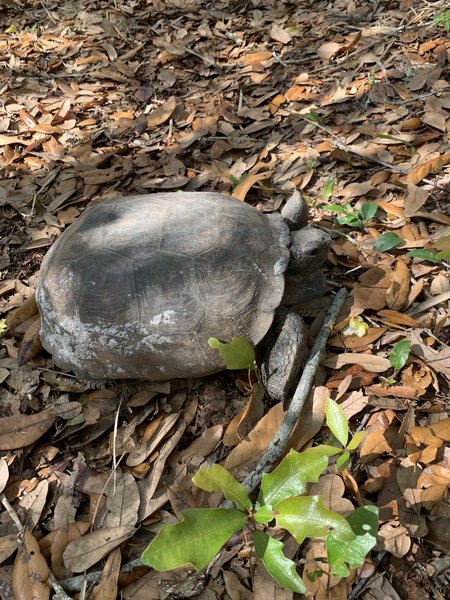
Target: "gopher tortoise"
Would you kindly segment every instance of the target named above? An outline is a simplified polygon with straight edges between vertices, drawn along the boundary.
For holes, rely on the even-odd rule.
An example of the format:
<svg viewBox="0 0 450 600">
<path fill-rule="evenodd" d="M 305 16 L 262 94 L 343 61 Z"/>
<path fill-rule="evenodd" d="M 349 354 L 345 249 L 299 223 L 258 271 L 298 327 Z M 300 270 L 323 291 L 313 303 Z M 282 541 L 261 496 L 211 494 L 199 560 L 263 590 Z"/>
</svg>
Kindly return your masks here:
<svg viewBox="0 0 450 600">
<path fill-rule="evenodd" d="M 285 276 L 291 275 L 304 296 L 320 294 L 323 278 L 314 277 L 326 254 L 330 238 L 323 232 L 307 225 L 307 206 L 297 192 L 287 203 L 281 213 L 266 214 L 223 193 L 177 192 L 124 197 L 95 204 L 61 235 L 44 258 L 39 276 L 36 297 L 41 316 L 41 339 L 43 347 L 52 354 L 55 365 L 86 379 L 139 378 L 153 380 L 199 377 L 224 369 L 225 365 L 219 354 L 208 345 L 208 338 L 215 337 L 225 342 L 244 334 L 255 346 L 267 335 L 285 293 Z M 271 346 L 261 372 L 270 396 L 283 400 L 297 375 L 305 339 L 302 321 L 296 314 L 287 312 L 275 320 L 276 339 L 271 339 Z M 296 303 L 292 290 L 287 293 L 289 303 Z"/>
</svg>

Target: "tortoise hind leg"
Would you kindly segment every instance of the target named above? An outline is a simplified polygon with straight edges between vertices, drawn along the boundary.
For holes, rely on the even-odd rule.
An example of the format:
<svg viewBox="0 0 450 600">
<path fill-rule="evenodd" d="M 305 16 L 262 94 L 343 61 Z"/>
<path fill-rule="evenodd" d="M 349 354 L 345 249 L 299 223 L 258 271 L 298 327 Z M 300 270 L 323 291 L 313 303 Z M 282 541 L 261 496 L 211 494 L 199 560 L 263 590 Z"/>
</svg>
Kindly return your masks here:
<svg viewBox="0 0 450 600">
<path fill-rule="evenodd" d="M 266 351 L 261 366 L 261 377 L 268 395 L 274 400 L 285 401 L 293 387 L 297 382 L 305 353 L 306 337 L 306 328 L 303 320 L 299 315 L 281 307 L 276 314 L 275 319 L 269 334 L 265 341 L 266 345 Z"/>
</svg>

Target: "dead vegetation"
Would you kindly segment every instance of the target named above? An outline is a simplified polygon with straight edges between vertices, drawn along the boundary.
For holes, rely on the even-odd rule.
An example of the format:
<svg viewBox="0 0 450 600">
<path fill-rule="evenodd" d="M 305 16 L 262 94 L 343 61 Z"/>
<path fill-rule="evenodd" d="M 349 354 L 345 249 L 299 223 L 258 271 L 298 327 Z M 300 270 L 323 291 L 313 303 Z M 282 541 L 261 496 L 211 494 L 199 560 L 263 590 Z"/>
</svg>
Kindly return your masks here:
<svg viewBox="0 0 450 600">
<path fill-rule="evenodd" d="M 328 395 L 340 401 L 353 430 L 364 429 L 368 433 L 347 471 L 325 475 L 314 488 L 337 511 L 369 502 L 380 507 L 380 543 L 363 569 L 340 581 L 325 575 L 316 580 L 306 577 L 323 554 L 321 543 L 287 544 L 288 554 L 301 560 L 311 598 L 374 598 L 443 599 L 448 588 L 450 541 L 448 490 L 450 483 L 449 326 L 450 196 L 450 16 L 446 2 L 372 2 L 188 1 L 4 1 L 0 1 L 0 162 L 2 169 L 0 184 L 0 311 L 5 317 L 31 297 L 42 256 L 62 230 L 90 203 L 116 196 L 164 190 L 211 190 L 227 192 L 266 211 L 276 210 L 296 187 L 307 196 L 315 223 L 330 232 L 333 238 L 327 270 L 331 293 L 309 309 L 309 333 L 312 341 L 336 287 L 346 287 L 351 294 L 329 339 L 326 354 L 291 444 L 299 450 L 323 433 L 323 406 Z M 170 522 L 182 507 L 217 506 L 221 500 L 192 487 L 191 476 L 203 463 L 220 462 L 241 477 L 249 473 L 274 436 L 284 415 L 282 405 L 265 407 L 259 387 L 245 377 L 222 374 L 204 381 L 163 383 L 130 382 L 92 391 L 69 375 L 54 371 L 49 356 L 40 355 L 18 370 L 17 339 L 4 332 L 1 349 L 0 485 L 26 531 L 19 546 L 12 510 L 0 513 L 0 597 L 17 600 L 49 597 L 49 568 L 60 583 L 86 571 L 104 571 L 90 599 L 121 599 L 196 597 L 203 599 L 293 597 L 289 591 L 277 589 L 251 555 L 245 537 L 224 549 L 205 577 L 182 572 L 162 575 L 140 568 L 120 574 L 120 566 L 137 558 L 161 523 Z M 391 351 L 402 339 L 411 342 L 404 365 L 395 367 Z M 83 576 L 65 587 L 70 594 L 91 578 Z M 28 568 L 39 574 L 31 589 Z"/>
</svg>

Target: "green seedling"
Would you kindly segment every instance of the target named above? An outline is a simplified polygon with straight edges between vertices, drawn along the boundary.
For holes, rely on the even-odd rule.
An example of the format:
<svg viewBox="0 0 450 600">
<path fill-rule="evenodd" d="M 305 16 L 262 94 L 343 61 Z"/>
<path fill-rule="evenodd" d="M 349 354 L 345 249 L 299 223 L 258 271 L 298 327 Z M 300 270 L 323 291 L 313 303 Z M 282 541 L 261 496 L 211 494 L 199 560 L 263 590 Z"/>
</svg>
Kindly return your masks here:
<svg viewBox="0 0 450 600">
<path fill-rule="evenodd" d="M 378 206 L 376 202 L 367 202 L 358 209 L 354 208 L 348 203 L 342 205 L 333 203 L 324 206 L 325 210 L 338 213 L 336 220 L 340 225 L 356 228 L 362 228 L 365 222 L 373 218 L 377 212 Z"/>
<path fill-rule="evenodd" d="M 446 34 L 450 34 L 450 10 L 448 10 L 443 13 L 435 16 L 433 17 L 433 21 L 443 26 L 446 32 Z"/>
<path fill-rule="evenodd" d="M 349 569 L 361 566 L 367 554 L 375 545 L 378 522 L 378 509 L 374 506 L 359 507 L 347 517 L 325 507 L 321 496 L 307 496 L 308 484 L 317 482 L 328 466 L 330 458 L 354 450 L 362 439 L 361 431 L 349 441 L 348 425 L 341 409 L 337 404 L 329 399 L 326 411 L 327 423 L 334 436 L 344 447 L 345 452 L 335 446 L 321 445 L 308 449 L 301 453 L 291 450 L 273 471 L 263 476 L 256 502 L 252 503 L 247 491 L 225 468 L 218 464 L 200 468 L 193 478 L 194 484 L 207 492 L 222 492 L 226 499 L 234 504 L 236 508 L 191 509 L 181 511 L 181 523 L 163 526 L 144 552 L 142 557 L 143 563 L 161 572 L 192 564 L 197 570 L 204 569 L 232 535 L 243 529 L 252 537 L 256 555 L 263 563 L 268 572 L 280 586 L 298 593 L 306 593 L 306 588 L 297 570 L 297 564 L 284 555 L 282 542 L 269 536 L 269 524 L 287 530 L 300 545 L 307 538 L 319 537 L 326 540 L 327 557 L 333 576 L 346 577 L 349 573 Z"/>
</svg>

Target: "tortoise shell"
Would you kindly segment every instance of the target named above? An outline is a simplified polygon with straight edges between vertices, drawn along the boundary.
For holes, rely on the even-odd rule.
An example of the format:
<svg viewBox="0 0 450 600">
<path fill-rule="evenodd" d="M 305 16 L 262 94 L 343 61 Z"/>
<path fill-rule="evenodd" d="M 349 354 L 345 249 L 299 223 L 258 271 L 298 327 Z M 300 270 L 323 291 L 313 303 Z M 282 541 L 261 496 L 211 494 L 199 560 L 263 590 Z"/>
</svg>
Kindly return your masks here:
<svg viewBox="0 0 450 600">
<path fill-rule="evenodd" d="M 44 348 L 50 352 L 56 365 L 83 378 L 142 378 L 156 380 L 202 376 L 225 368 L 222 358 L 207 344 L 210 336 L 226 341 L 244 334 L 256 345 L 268 331 L 284 292 L 284 275 L 289 259 L 290 234 L 287 226 L 279 214 L 266 215 L 243 203 L 223 194 L 196 192 L 179 192 L 127 197 L 102 202 L 91 207 L 59 237 L 45 257 L 40 271 L 36 296 L 42 319 L 41 338 Z"/>
</svg>

